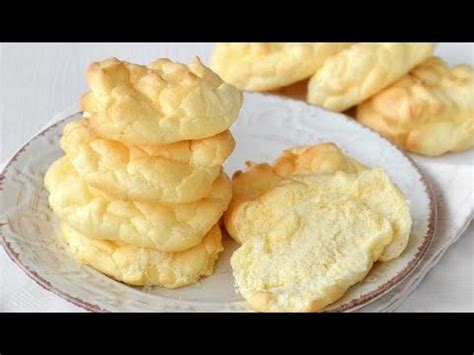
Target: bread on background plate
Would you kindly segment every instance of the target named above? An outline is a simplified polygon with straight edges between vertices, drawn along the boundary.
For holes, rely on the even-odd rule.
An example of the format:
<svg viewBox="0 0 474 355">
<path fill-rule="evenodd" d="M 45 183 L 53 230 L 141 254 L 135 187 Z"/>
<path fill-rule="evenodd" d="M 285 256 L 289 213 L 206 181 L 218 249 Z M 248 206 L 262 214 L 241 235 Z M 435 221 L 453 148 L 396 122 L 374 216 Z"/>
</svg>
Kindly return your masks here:
<svg viewBox="0 0 474 355">
<path fill-rule="evenodd" d="M 221 43 L 216 46 L 212 55 L 211 68 L 219 74 L 225 81 L 234 85 L 241 90 L 254 91 L 265 91 L 272 90 L 286 86 L 307 78 L 314 74 L 327 59 L 350 45 L 350 43 Z"/>
<path fill-rule="evenodd" d="M 435 44 L 427 43 L 357 43 L 328 58 L 322 66 L 310 79 L 308 85 L 307 102 L 335 111 L 341 112 L 366 100 L 391 84 L 406 74 L 417 65 L 432 56 Z"/>
<path fill-rule="evenodd" d="M 458 152 L 474 146 L 474 70 L 472 66 L 466 65 L 458 65 L 451 68 L 440 58 L 434 57 L 423 62 L 402 78 L 357 107 L 356 117 L 358 121 L 377 131 L 402 148 L 408 151 L 429 156 L 437 156 L 450 152 Z"/>
</svg>

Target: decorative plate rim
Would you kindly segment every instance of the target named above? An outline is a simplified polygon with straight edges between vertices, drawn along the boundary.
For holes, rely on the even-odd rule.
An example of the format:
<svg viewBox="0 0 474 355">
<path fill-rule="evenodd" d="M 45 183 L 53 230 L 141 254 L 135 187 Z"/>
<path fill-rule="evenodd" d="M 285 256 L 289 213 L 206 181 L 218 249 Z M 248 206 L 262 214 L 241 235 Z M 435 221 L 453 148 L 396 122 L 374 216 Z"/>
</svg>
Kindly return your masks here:
<svg viewBox="0 0 474 355">
<path fill-rule="evenodd" d="M 409 162 L 419 175 L 421 183 L 429 199 L 429 213 L 427 233 L 422 237 L 423 243 L 419 246 L 415 255 L 406 266 L 389 280 L 384 283 L 371 292 L 362 295 L 346 304 L 342 305 L 328 312 L 344 312 L 353 311 L 364 306 L 371 301 L 375 300 L 388 292 L 411 274 L 419 264 L 428 250 L 433 240 L 436 233 L 438 216 L 436 196 L 430 183 L 429 180 L 410 156 L 377 132 L 361 124 L 345 114 L 331 111 L 318 107 L 320 109 L 329 113 L 338 115 L 347 120 L 350 120 L 375 134 L 401 153 Z M 34 281 L 44 289 L 87 311 L 94 312 L 109 312 L 109 310 L 71 295 L 66 292 L 61 290 L 42 277 L 35 271 L 29 269 L 26 265 L 22 263 L 19 257 L 19 253 L 14 250 L 3 233 L 3 228 L 7 223 L 0 222 L 0 241 L 10 259 Z M 33 140 L 43 135 L 48 131 L 63 123 L 64 121 L 81 113 L 83 111 L 78 111 L 64 117 L 41 130 L 33 136 L 24 144 L 8 159 L 0 173 L 0 191 L 3 190 L 3 181 L 10 166 L 23 153 Z M 296 101 L 308 105 L 307 103 L 287 97 L 279 97 L 284 100 Z"/>
</svg>

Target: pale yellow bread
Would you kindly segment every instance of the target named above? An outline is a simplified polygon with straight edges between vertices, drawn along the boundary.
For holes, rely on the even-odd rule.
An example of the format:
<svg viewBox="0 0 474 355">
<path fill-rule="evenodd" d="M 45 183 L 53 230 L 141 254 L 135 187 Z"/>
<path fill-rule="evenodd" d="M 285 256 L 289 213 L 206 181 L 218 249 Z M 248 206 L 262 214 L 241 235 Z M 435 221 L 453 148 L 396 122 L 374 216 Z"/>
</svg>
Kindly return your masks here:
<svg viewBox="0 0 474 355">
<path fill-rule="evenodd" d="M 234 85 L 241 90 L 256 91 L 266 91 L 289 85 L 309 77 L 315 73 L 327 59 L 350 45 L 350 43 L 221 43 L 215 47 L 211 62 L 211 68 L 217 72 L 225 81 Z"/>
<path fill-rule="evenodd" d="M 418 64 L 432 56 L 434 44 L 426 43 L 358 43 L 341 51 L 328 59 L 316 73 L 309 79 L 307 98 L 308 102 L 332 110 L 341 112 L 362 102 L 377 93 L 397 80 L 407 73 Z"/>
<path fill-rule="evenodd" d="M 183 140 L 198 139 L 214 136 L 228 129 L 238 116 L 242 103 L 242 94 L 233 86 L 224 82 L 211 70 L 202 64 L 198 58 L 191 64 L 187 65 L 173 62 L 167 59 L 159 59 L 146 66 L 137 65 L 113 58 L 90 64 L 87 74 L 87 81 L 91 89 L 82 99 L 81 105 L 86 117 L 90 117 L 92 127 L 101 136 L 133 144 L 167 144 Z"/>
<path fill-rule="evenodd" d="M 227 207 L 232 195 L 232 186 L 230 180 L 223 173 L 214 183 L 210 194 L 201 200 L 185 204 L 167 205 L 118 200 L 111 200 L 95 189 L 88 186 L 75 170 L 66 157 L 62 157 L 51 165 L 45 176 L 45 186 L 50 192 L 49 203 L 53 210 L 62 220 L 82 234 L 95 238 L 121 242 L 155 250 L 169 252 L 178 252 L 198 245 L 209 230 L 217 223 Z"/>
<path fill-rule="evenodd" d="M 233 215 L 231 219 L 225 219 L 229 234 L 240 243 L 248 241 L 253 235 L 266 232 L 301 201 L 315 194 L 322 194 L 327 193 L 348 195 L 358 200 L 376 213 L 382 215 L 391 223 L 393 231 L 393 239 L 383 252 L 380 258 L 383 262 L 392 260 L 399 256 L 405 249 L 408 243 L 411 230 L 412 221 L 410 216 L 408 202 L 396 185 L 392 183 L 386 173 L 380 168 L 363 170 L 358 174 L 352 174 L 339 171 L 332 174 L 319 174 L 303 176 L 294 176 L 281 180 L 276 186 L 248 202 Z"/>
<path fill-rule="evenodd" d="M 354 173 L 363 170 L 365 167 L 354 159 L 347 156 L 333 143 L 323 143 L 321 144 L 291 148 L 284 151 L 271 165 L 266 163 L 258 164 L 247 162 L 247 171 L 236 171 L 232 177 L 233 189 L 234 193 L 230 204 L 224 216 L 224 221 L 226 229 L 233 238 L 240 243 L 247 237 L 238 231 L 235 225 L 240 218 L 239 215 L 245 211 L 248 204 L 250 204 L 259 196 L 274 187 L 284 178 L 288 176 L 299 175 L 304 175 L 318 173 L 332 173 L 340 170 L 350 173 Z"/>
<path fill-rule="evenodd" d="M 74 121 L 66 125 L 60 143 L 68 158 L 87 183 L 110 196 L 118 199 L 148 202 L 175 203 L 187 203 L 196 201 L 205 197 L 210 193 L 214 182 L 218 177 L 221 171 L 221 165 L 234 149 L 235 143 L 233 138 L 228 130 L 216 136 L 200 140 L 183 141 L 167 145 L 146 146 L 142 145 L 131 145 L 97 136 L 94 131 L 89 128 L 86 121 Z"/>
<path fill-rule="evenodd" d="M 90 238 L 78 232 L 62 221 L 61 228 L 63 236 L 76 259 L 80 262 L 86 264 L 103 273 L 119 281 L 136 286 L 159 286 L 169 288 L 176 288 L 195 283 L 202 277 L 211 275 L 219 253 L 223 250 L 221 239 L 221 231 L 217 225 L 212 228 L 199 245 L 178 253 L 166 253 L 122 243 Z"/>
<path fill-rule="evenodd" d="M 240 293 L 255 310 L 275 312 L 302 312 L 319 311 L 342 297 L 349 287 L 363 280 L 392 238 L 390 222 L 353 197 L 336 194 L 317 194 L 301 201 L 286 213 L 284 217 L 274 224 L 267 231 L 253 235 L 232 255 L 231 262 L 236 285 Z"/>
<path fill-rule="evenodd" d="M 422 63 L 401 79 L 357 107 L 357 120 L 377 131 L 402 148 L 412 152 L 430 156 L 436 156 L 449 152 L 455 152 L 467 149 L 474 146 L 474 70 L 472 66 L 460 65 L 451 68 L 439 58 L 433 57 Z"/>
<path fill-rule="evenodd" d="M 406 248 L 408 244 L 411 231 L 412 221 L 409 209 L 409 202 L 397 186 L 391 180 L 384 170 L 380 168 L 375 168 L 362 171 L 357 174 L 349 174 L 342 171 L 337 172 L 333 175 L 328 175 L 296 176 L 290 180 L 300 183 L 306 186 L 294 186 L 294 194 L 297 195 L 299 190 L 302 195 L 313 193 L 323 193 L 327 191 L 338 193 L 348 194 L 361 201 L 373 211 L 385 217 L 391 224 L 393 232 L 393 238 L 390 244 L 386 246 L 379 260 L 385 262 L 392 260 L 401 255 Z"/>
</svg>

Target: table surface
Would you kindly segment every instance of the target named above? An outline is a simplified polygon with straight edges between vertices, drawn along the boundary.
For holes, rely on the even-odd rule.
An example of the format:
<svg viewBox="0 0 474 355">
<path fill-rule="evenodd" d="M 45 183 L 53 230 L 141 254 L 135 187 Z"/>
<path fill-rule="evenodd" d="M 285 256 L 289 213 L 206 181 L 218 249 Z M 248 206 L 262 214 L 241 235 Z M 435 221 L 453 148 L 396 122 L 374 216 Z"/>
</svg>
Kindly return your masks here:
<svg viewBox="0 0 474 355">
<path fill-rule="evenodd" d="M 146 63 L 160 57 L 168 57 L 177 61 L 189 62 L 196 56 L 200 56 L 203 61 L 208 63 L 213 44 L 209 43 L 38 43 L 32 44 L 0 43 L 0 162 L 4 161 L 58 112 L 73 104 L 78 104 L 79 98 L 87 89 L 84 76 L 88 64 L 93 61 L 112 56 L 138 63 Z M 399 311 L 474 311 L 474 223 L 471 223 L 461 239 L 447 251 L 440 263 L 434 268 L 400 308 Z M 38 302 L 31 302 L 32 307 L 28 310 L 28 300 L 15 298 L 15 294 L 21 294 L 24 299 L 25 292 L 19 292 L 21 288 L 27 287 L 46 300 L 58 299 L 54 310 L 61 311 L 71 310 L 71 306 L 67 302 L 43 289 L 32 281 L 15 265 L 10 262 L 4 270 L 0 270 L 0 311 L 42 311 L 37 306 Z M 439 43 L 435 53 L 452 65 L 463 63 L 474 65 L 474 43 Z M 7 258 L 5 251 L 0 247 L 0 258 Z M 18 280 L 12 285 L 11 279 Z"/>
</svg>

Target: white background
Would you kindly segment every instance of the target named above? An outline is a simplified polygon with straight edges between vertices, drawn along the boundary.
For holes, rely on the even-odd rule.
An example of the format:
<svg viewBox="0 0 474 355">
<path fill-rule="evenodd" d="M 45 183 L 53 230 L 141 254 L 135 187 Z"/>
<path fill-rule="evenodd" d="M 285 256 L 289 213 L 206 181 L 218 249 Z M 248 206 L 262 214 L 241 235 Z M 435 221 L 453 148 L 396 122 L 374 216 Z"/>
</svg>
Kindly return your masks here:
<svg viewBox="0 0 474 355">
<path fill-rule="evenodd" d="M 204 62 L 208 62 L 213 45 L 208 43 L 86 43 L 0 44 L 0 163 L 12 155 L 19 147 L 58 112 L 74 103 L 78 104 L 80 97 L 87 89 L 84 77 L 87 66 L 90 62 L 112 56 L 138 63 L 146 63 L 160 57 L 168 57 L 174 60 L 188 62 L 198 55 Z M 462 239 L 447 252 L 440 263 L 428 275 L 417 290 L 409 297 L 399 311 L 474 311 L 474 226 L 472 222 Z M 0 272 L 0 311 L 40 311 L 37 300 L 31 302 L 33 306 L 29 309 L 26 288 L 30 289 L 37 296 L 44 297 L 46 303 L 55 305 L 46 310 L 67 311 L 77 308 L 42 289 L 29 279 L 11 262 L 0 264 L 5 266 Z M 438 44 L 436 53 L 451 64 L 467 63 L 474 66 L 474 43 Z M 0 248 L 0 259 L 7 259 L 4 249 Z"/>
</svg>

